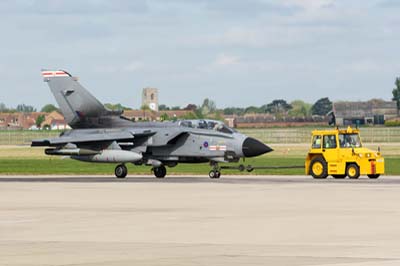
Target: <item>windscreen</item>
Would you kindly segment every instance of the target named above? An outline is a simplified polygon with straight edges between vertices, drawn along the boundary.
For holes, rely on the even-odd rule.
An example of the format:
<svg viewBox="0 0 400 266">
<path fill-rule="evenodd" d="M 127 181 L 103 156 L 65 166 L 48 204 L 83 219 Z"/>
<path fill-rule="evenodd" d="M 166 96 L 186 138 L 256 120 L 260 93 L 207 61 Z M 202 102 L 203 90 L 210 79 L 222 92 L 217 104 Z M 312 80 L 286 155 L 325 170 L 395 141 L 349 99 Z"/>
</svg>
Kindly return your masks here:
<svg viewBox="0 0 400 266">
<path fill-rule="evenodd" d="M 358 134 L 339 134 L 339 140 L 341 149 L 342 148 L 356 148 L 361 147 L 361 143 L 360 138 Z"/>
<path fill-rule="evenodd" d="M 231 134 L 236 131 L 228 127 L 223 123 L 221 121 L 209 120 L 183 120 L 181 121 L 180 122 L 180 126 L 193 128 L 204 129 L 212 130 L 227 134 Z"/>
</svg>

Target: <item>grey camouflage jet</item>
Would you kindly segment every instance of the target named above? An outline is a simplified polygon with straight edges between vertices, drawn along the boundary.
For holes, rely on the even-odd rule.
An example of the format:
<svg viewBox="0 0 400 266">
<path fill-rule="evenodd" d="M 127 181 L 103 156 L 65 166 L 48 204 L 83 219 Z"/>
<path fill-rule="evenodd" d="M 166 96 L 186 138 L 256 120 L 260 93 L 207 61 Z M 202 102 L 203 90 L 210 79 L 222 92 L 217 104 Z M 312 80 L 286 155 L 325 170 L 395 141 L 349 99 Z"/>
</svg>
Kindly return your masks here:
<svg viewBox="0 0 400 266">
<path fill-rule="evenodd" d="M 255 139 L 244 135 L 218 121 L 210 120 L 185 120 L 165 122 L 133 122 L 123 116 L 123 111 L 110 111 L 82 86 L 77 79 L 64 70 L 42 70 L 42 76 L 48 84 L 67 122 L 72 129 L 62 133 L 56 138 L 33 140 L 31 146 L 41 146 L 50 147 L 44 150 L 47 155 L 68 156 L 73 159 L 86 162 L 109 163 L 118 164 L 115 169 L 115 176 L 119 178 L 125 178 L 128 172 L 125 164 L 146 165 L 150 166 L 156 178 L 164 178 L 167 172 L 166 166 L 173 167 L 180 163 L 210 163 L 211 169 L 209 173 L 209 178 L 219 178 L 221 174 L 219 163 L 238 162 L 241 158 L 258 156 L 271 151 L 270 147 Z"/>
</svg>

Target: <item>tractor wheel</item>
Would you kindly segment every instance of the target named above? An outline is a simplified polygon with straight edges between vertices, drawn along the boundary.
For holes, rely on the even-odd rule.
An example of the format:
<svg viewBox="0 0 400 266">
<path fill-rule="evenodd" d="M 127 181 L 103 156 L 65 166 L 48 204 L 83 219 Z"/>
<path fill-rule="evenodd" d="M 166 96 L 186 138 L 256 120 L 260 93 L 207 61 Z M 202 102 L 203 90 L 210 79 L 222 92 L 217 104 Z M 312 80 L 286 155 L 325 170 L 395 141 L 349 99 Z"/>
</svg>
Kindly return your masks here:
<svg viewBox="0 0 400 266">
<path fill-rule="evenodd" d="M 327 177 L 328 176 L 327 171 L 328 173 L 327 165 L 326 161 L 321 157 L 317 157 L 313 159 L 310 164 L 310 174 L 316 179 L 323 179 Z"/>
<path fill-rule="evenodd" d="M 357 164 L 353 163 L 352 163 L 347 166 L 346 171 L 347 176 L 351 179 L 358 179 L 360 175 L 360 170 Z"/>
<path fill-rule="evenodd" d="M 370 174 L 367 176 L 371 179 L 375 179 L 379 178 L 380 174 Z"/>
</svg>

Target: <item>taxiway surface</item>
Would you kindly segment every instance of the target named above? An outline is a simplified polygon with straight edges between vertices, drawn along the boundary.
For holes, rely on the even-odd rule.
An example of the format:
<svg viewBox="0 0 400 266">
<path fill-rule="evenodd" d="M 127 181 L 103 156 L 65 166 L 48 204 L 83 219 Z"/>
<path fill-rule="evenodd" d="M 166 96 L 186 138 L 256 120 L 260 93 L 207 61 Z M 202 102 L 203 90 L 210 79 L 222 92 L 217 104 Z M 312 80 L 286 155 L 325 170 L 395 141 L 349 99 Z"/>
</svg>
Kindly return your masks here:
<svg viewBox="0 0 400 266">
<path fill-rule="evenodd" d="M 168 177 L 162 180 L 144 176 L 118 180 L 111 177 L 41 176 L 12 177 L 0 175 L 0 265 L 278 265 L 328 265 L 343 266 L 400 265 L 400 177 L 385 176 L 377 180 L 362 178 L 358 180 L 316 180 L 302 176 L 225 176 L 218 180 L 211 180 L 204 176 L 187 177 L 181 176 Z"/>
</svg>

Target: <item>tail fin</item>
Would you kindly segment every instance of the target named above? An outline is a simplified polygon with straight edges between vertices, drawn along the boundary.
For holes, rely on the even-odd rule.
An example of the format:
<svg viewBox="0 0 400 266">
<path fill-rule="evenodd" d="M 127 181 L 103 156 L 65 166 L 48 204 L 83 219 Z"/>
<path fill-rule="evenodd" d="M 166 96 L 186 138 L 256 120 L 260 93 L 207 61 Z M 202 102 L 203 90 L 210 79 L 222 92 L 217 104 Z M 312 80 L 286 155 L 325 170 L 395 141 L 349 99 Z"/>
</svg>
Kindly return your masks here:
<svg viewBox="0 0 400 266">
<path fill-rule="evenodd" d="M 73 128 L 82 127 L 86 120 L 108 114 L 108 110 L 92 95 L 82 86 L 79 83 L 75 77 L 71 76 L 68 72 L 61 70 L 42 70 L 42 75 L 45 82 L 47 82 L 68 124 Z"/>
</svg>

